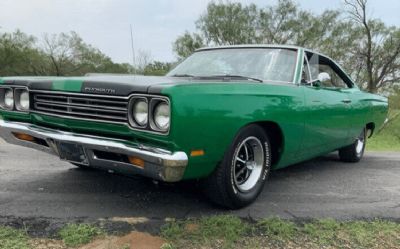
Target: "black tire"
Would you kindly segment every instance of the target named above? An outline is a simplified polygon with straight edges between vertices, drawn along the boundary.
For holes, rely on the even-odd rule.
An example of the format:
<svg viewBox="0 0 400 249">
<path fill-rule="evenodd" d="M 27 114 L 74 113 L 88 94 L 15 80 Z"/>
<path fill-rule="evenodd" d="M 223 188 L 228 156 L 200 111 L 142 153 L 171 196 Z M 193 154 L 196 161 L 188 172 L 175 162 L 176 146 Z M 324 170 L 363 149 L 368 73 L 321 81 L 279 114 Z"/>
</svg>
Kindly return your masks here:
<svg viewBox="0 0 400 249">
<path fill-rule="evenodd" d="M 256 125 L 250 125 L 241 129 L 236 136 L 229 148 L 226 152 L 222 161 L 211 175 L 203 181 L 203 189 L 211 201 L 223 207 L 234 209 L 242 208 L 254 202 L 262 190 L 270 172 L 271 162 L 271 148 L 268 136 L 260 126 Z M 243 158 L 243 149 L 245 152 L 245 160 L 238 160 Z M 245 190 L 245 186 L 249 188 Z M 262 157 L 260 154 L 262 151 Z"/>
<path fill-rule="evenodd" d="M 353 162 L 351 163 L 359 162 L 363 156 L 366 144 L 366 131 L 364 128 L 360 135 L 355 141 L 354 143 L 346 147 L 339 149 L 339 157 L 341 161 L 346 162 Z"/>
</svg>

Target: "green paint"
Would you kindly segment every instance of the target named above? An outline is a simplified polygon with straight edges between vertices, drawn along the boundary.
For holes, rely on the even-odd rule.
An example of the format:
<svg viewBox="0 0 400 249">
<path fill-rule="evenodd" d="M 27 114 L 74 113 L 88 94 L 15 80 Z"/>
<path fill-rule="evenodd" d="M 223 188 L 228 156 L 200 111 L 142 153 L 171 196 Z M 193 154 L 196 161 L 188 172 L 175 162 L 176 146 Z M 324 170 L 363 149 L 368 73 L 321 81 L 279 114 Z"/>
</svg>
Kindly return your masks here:
<svg viewBox="0 0 400 249">
<path fill-rule="evenodd" d="M 61 79 L 59 80 L 54 80 L 52 84 L 52 89 L 56 91 L 61 91 L 76 92 L 80 92 L 83 82 L 83 80 L 78 79 Z"/>
<path fill-rule="evenodd" d="M 357 89 L 341 90 L 319 89 L 305 86 L 248 83 L 236 83 L 206 83 L 179 85 L 164 89 L 163 94 L 170 96 L 172 104 L 172 122 L 170 137 L 178 146 L 188 153 L 192 149 L 204 149 L 206 153 L 203 157 L 190 158 L 185 177 L 192 178 L 205 176 L 213 170 L 220 160 L 240 128 L 251 123 L 269 121 L 277 124 L 283 132 L 284 146 L 279 161 L 272 167 L 281 168 L 332 151 L 352 143 L 366 124 L 372 121 L 379 128 L 386 117 L 387 105 L 385 98 L 362 92 Z M 352 98 L 354 105 L 351 109 L 341 102 L 342 98 Z M 321 102 L 312 102 L 316 99 Z"/>
<path fill-rule="evenodd" d="M 1 77 L 0 79 L 0 84 L 3 84 L 4 82 L 4 81 Z"/>
</svg>

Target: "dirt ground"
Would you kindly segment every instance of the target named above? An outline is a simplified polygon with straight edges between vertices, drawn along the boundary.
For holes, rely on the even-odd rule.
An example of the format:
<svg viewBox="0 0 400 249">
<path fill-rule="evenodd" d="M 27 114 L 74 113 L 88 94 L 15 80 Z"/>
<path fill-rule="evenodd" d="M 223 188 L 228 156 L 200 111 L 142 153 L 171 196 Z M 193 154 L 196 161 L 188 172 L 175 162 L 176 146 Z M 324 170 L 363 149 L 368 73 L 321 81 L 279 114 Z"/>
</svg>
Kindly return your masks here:
<svg viewBox="0 0 400 249">
<path fill-rule="evenodd" d="M 145 233 L 141 232 L 134 231 L 130 233 L 121 237 L 113 236 L 108 236 L 101 238 L 99 238 L 90 243 L 76 249 L 160 249 L 166 242 L 162 238 Z M 63 242 L 59 240 L 45 239 L 34 239 L 30 241 L 30 246 L 35 249 L 67 249 Z"/>
<path fill-rule="evenodd" d="M 91 243 L 84 246 L 80 247 L 80 249 L 137 249 L 160 249 L 165 242 L 162 238 L 150 235 L 151 234 L 139 232 L 134 231 L 122 237 L 111 236 L 96 240 Z"/>
</svg>

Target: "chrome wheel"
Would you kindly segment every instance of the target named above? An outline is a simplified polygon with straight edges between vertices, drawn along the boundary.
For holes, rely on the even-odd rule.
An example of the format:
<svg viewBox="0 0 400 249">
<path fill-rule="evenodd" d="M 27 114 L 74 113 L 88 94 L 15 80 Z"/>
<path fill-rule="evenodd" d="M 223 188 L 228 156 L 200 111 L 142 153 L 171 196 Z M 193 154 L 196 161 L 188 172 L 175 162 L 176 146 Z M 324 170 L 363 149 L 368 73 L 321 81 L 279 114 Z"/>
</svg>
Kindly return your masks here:
<svg viewBox="0 0 400 249">
<path fill-rule="evenodd" d="M 239 145 L 235 151 L 234 156 L 233 162 L 234 170 L 234 182 L 237 189 L 242 192 L 245 192 L 250 190 L 256 185 L 262 174 L 263 165 L 264 161 L 264 153 L 263 146 L 261 142 L 258 138 L 254 137 L 249 137 L 242 141 Z"/>
<path fill-rule="evenodd" d="M 364 147 L 365 139 L 364 134 L 363 132 L 361 136 L 357 138 L 356 143 L 356 153 L 358 154 L 362 153 L 362 151 Z"/>
<path fill-rule="evenodd" d="M 347 146 L 340 149 L 339 150 L 339 156 L 342 161 L 347 162 L 359 162 L 363 156 L 367 140 L 366 139 L 366 131 L 364 128 L 361 133 L 355 140 L 353 144 Z"/>
<path fill-rule="evenodd" d="M 203 188 L 210 199 L 216 203 L 222 206 L 234 209 L 240 208 L 248 205 L 256 199 L 262 191 L 267 180 L 270 171 L 272 152 L 269 137 L 265 130 L 260 126 L 256 124 L 251 124 L 240 129 L 228 149 L 225 153 L 223 159 L 218 165 L 214 172 L 203 181 Z"/>
</svg>

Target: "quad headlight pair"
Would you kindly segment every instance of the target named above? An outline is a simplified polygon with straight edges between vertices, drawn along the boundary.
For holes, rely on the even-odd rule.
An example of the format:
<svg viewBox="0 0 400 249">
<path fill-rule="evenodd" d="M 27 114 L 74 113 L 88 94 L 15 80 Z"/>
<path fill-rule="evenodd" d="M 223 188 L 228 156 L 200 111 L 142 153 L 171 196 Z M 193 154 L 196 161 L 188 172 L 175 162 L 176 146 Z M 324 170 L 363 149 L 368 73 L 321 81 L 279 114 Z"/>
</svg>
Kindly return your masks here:
<svg viewBox="0 0 400 249">
<path fill-rule="evenodd" d="M 30 107 L 30 97 L 29 92 L 27 89 L 23 88 L 0 88 L 0 107 L 3 109 L 10 110 L 25 111 L 23 112 L 29 111 Z"/>
<path fill-rule="evenodd" d="M 151 130 L 164 133 L 168 132 L 170 125 L 170 104 L 166 99 L 160 98 L 133 97 L 131 101 L 130 100 L 131 106 L 129 115 L 130 117 L 129 119 L 132 126 L 138 128 L 148 128 Z"/>
</svg>

